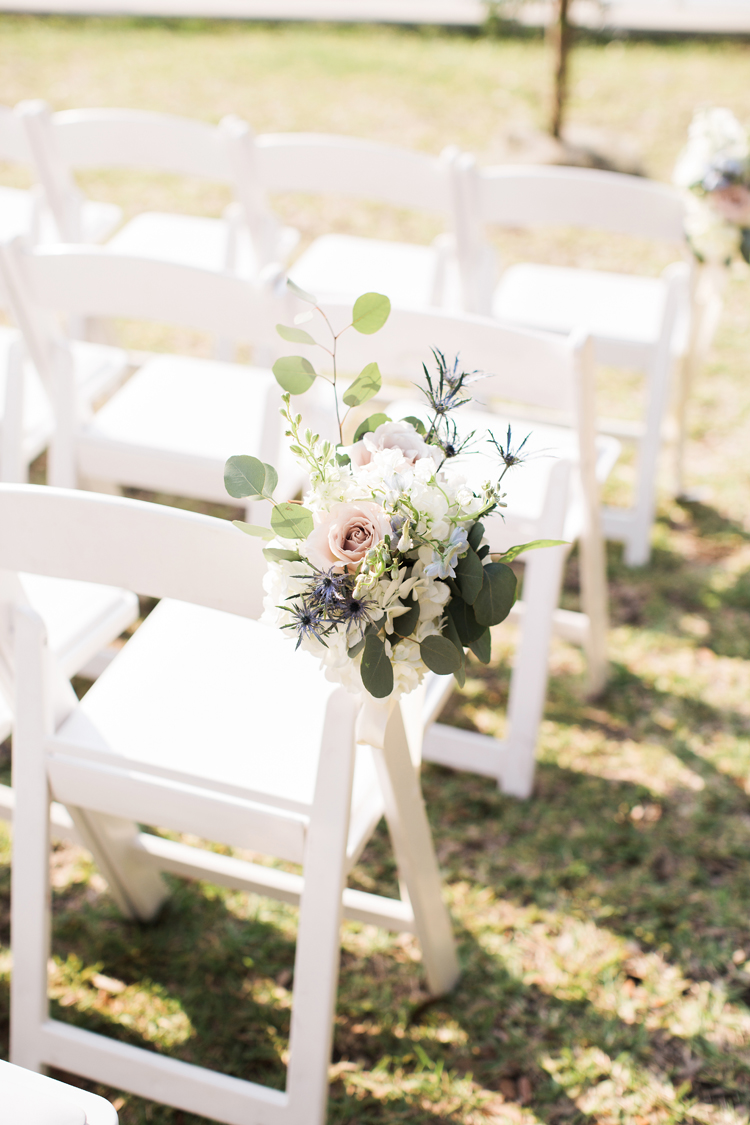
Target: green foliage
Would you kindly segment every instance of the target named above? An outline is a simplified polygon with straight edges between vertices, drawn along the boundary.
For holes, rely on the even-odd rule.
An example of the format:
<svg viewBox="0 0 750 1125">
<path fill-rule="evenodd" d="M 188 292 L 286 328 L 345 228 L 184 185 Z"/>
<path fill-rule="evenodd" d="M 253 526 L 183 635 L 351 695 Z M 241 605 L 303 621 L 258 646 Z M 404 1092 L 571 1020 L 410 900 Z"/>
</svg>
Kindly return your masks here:
<svg viewBox="0 0 750 1125">
<path fill-rule="evenodd" d="M 472 642 L 469 647 L 478 660 L 486 665 L 490 663 L 491 655 L 491 634 L 488 627 L 476 641 Z"/>
<path fill-rule="evenodd" d="M 287 286 L 294 295 L 305 302 L 317 306 L 318 304 L 318 299 L 297 285 L 291 278 L 287 278 Z"/>
<path fill-rule="evenodd" d="M 517 584 L 515 574 L 506 564 L 498 562 L 488 564 L 483 568 L 484 574 L 483 585 L 473 605 L 474 614 L 478 624 L 482 626 L 492 626 L 500 623 L 507 617 L 515 601 Z"/>
<path fill-rule="evenodd" d="M 377 413 L 370 416 L 361 423 L 355 432 L 354 439 L 355 443 L 361 439 L 367 432 L 373 432 L 382 424 L 391 420 L 388 416 L 382 413 Z"/>
<path fill-rule="evenodd" d="M 473 605 L 483 585 L 484 579 L 484 571 L 481 560 L 470 546 L 467 552 L 455 565 L 456 583 L 466 604 Z"/>
<path fill-rule="evenodd" d="M 299 553 L 288 549 L 268 547 L 263 549 L 263 555 L 268 561 L 279 562 L 283 561 L 298 562 L 302 561 Z"/>
<path fill-rule="evenodd" d="M 412 603 L 406 613 L 393 618 L 393 630 L 397 637 L 405 638 L 411 635 L 416 627 L 419 619 L 419 603 L 411 598 Z"/>
<path fill-rule="evenodd" d="M 381 374 L 377 363 L 373 362 L 366 366 L 344 394 L 343 401 L 347 406 L 353 407 L 361 405 L 373 398 L 381 389 L 382 381 Z"/>
<path fill-rule="evenodd" d="M 269 541 L 275 537 L 275 533 L 270 529 L 261 526 L 253 525 L 237 520 L 233 520 L 233 525 L 248 535 Z"/>
<path fill-rule="evenodd" d="M 287 326 L 280 324 L 276 324 L 276 330 L 279 336 L 287 342 L 309 344 L 314 345 L 317 343 L 312 336 L 303 329 L 293 326 Z"/>
<path fill-rule="evenodd" d="M 364 688 L 375 698 L 384 698 L 391 694 L 394 684 L 393 669 L 390 660 L 386 654 L 384 643 L 376 634 L 372 633 L 366 636 L 365 640 L 360 668 L 360 672 Z"/>
<path fill-rule="evenodd" d="M 481 522 L 477 521 L 468 532 L 468 541 L 470 546 L 474 551 L 478 551 L 482 539 L 484 534 L 484 526 Z"/>
<path fill-rule="evenodd" d="M 354 304 L 352 318 L 352 326 L 359 332 L 363 334 L 373 334 L 382 328 L 390 315 L 391 303 L 387 296 L 372 292 L 360 296 Z"/>
<path fill-rule="evenodd" d="M 523 553 L 533 550 L 543 548 L 567 545 L 567 541 L 547 539 L 542 539 L 515 546 L 504 552 L 499 556 L 498 561 L 503 562 L 510 562 Z"/>
<path fill-rule="evenodd" d="M 225 486 L 230 496 L 237 499 L 270 499 L 278 483 L 278 476 L 274 468 L 254 457 L 245 455 L 236 455 L 229 458 L 225 465 L 224 478 Z"/>
<path fill-rule="evenodd" d="M 468 646 L 478 639 L 484 631 L 486 626 L 478 623 L 472 606 L 467 604 L 461 597 L 454 596 L 448 604 L 447 609 L 462 645 Z"/>
<path fill-rule="evenodd" d="M 307 508 L 288 502 L 274 506 L 271 516 L 271 524 L 275 534 L 284 539 L 297 540 L 305 539 L 312 531 L 314 526 L 312 513 Z"/>
<path fill-rule="evenodd" d="M 426 428 L 422 420 L 415 416 L 405 416 L 404 421 L 410 423 L 420 435 L 424 436 L 426 433 Z"/>
<path fill-rule="evenodd" d="M 306 358 L 299 356 L 287 356 L 279 359 L 273 364 L 272 371 L 280 386 L 286 391 L 293 395 L 302 394 L 309 390 L 316 378 L 316 373 L 311 363 Z"/>
<path fill-rule="evenodd" d="M 458 671 L 461 665 L 461 657 L 452 641 L 448 637 L 441 635 L 433 635 L 425 638 L 420 645 L 420 652 L 422 659 L 427 667 L 436 674 L 445 675 L 452 674 Z"/>
</svg>

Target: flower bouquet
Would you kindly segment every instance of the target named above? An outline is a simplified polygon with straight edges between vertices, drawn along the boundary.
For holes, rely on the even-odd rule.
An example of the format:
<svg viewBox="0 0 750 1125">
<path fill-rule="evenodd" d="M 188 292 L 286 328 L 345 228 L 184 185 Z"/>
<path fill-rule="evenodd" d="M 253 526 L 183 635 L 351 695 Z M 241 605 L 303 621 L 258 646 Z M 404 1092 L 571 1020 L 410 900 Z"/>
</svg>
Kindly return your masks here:
<svg viewBox="0 0 750 1125">
<path fill-rule="evenodd" d="M 268 500 L 272 505 L 269 529 L 234 521 L 243 532 L 266 539 L 265 620 L 287 632 L 297 645 L 319 656 L 328 677 L 358 694 L 364 689 L 376 698 L 397 697 L 416 688 L 428 670 L 464 681 L 467 648 L 484 664 L 490 661 L 490 627 L 506 618 L 516 598 L 516 578 L 508 563 L 524 550 L 556 543 L 542 540 L 493 555 L 484 537 L 483 519 L 503 507 L 502 478 L 523 459 L 522 447 L 512 449 L 510 428 L 503 442 L 487 432 L 486 444 L 496 455 L 496 475 L 473 488 L 466 478 L 466 449 L 477 440 L 475 433 L 461 439 L 452 413 L 471 400 L 466 388 L 478 377 L 433 349 L 435 372 L 424 368 L 427 417 L 396 420 L 377 412 L 360 423 L 349 446 L 345 446 L 337 374 L 338 337 L 316 299 L 288 281 L 295 294 L 313 307 L 292 326 L 277 325 L 277 332 L 287 341 L 323 347 L 332 359 L 332 375 L 318 374 L 304 356 L 278 359 L 272 370 L 284 391 L 281 410 L 291 451 L 309 473 L 310 489 L 302 502 L 276 502 L 272 496 L 278 479 L 274 468 L 251 456 L 231 456 L 225 468 L 225 486 L 234 499 Z M 302 427 L 302 417 L 292 411 L 291 396 L 307 392 L 317 378 L 331 383 L 339 438 L 337 445 Z M 368 292 L 354 303 L 350 328 L 367 335 L 384 327 L 391 309 L 387 296 Z M 344 391 L 342 401 L 349 411 L 373 399 L 382 387 L 378 365 L 371 362 Z M 320 344 L 300 325 L 317 314 L 331 334 L 331 347 Z"/>
<path fill-rule="evenodd" d="M 685 226 L 687 239 L 699 261 L 714 264 L 728 264 L 738 253 L 750 263 L 750 139 L 747 131 L 730 111 L 724 108 L 710 108 L 697 111 L 689 128 L 688 141 L 676 164 L 673 177 L 674 183 L 690 192 Z"/>
</svg>

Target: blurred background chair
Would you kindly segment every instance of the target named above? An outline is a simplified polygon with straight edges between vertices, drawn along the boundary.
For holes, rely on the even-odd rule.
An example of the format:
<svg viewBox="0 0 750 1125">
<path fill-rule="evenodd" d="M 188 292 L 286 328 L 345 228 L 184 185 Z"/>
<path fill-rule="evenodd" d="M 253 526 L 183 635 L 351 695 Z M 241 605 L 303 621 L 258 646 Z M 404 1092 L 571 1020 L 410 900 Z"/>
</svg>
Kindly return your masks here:
<svg viewBox="0 0 750 1125">
<path fill-rule="evenodd" d="M 278 499 L 293 497 L 301 485 L 301 473 L 281 439 L 283 428 L 279 413 L 279 387 L 271 373 L 264 368 L 168 354 L 148 355 L 137 371 L 97 414 L 87 410 L 74 391 L 72 342 L 61 333 L 54 316 L 123 318 L 176 325 L 268 348 L 280 347 L 273 325 L 284 316 L 285 298 L 276 296 L 272 280 L 264 285 L 235 276 L 157 260 L 129 258 L 99 248 L 67 247 L 28 250 L 18 243 L 0 249 L 0 259 L 15 317 L 55 405 L 56 426 L 49 453 L 48 482 L 71 487 L 88 482 L 105 491 L 127 486 L 225 504 L 228 500 L 223 478 L 225 459 L 243 449 L 279 467 Z"/>
<path fill-rule="evenodd" d="M 455 261 L 453 170 L 459 150 L 448 146 L 439 157 L 389 145 L 344 136 L 292 133 L 259 135 L 256 140 L 256 162 L 263 189 L 270 193 L 293 192 L 342 196 L 422 213 L 441 222 L 445 229 L 428 246 L 332 233 L 317 237 L 292 266 L 289 273 L 299 286 L 322 298 L 329 296 L 353 299 L 367 291 L 387 293 L 393 303 L 419 307 L 457 305 L 460 299 Z"/>
<path fill-rule="evenodd" d="M 628 508 L 604 507 L 603 524 L 605 537 L 624 543 L 626 564 L 645 565 L 650 555 L 650 533 L 656 506 L 657 467 L 668 406 L 673 368 L 683 364 L 691 341 L 691 255 L 684 237 L 684 203 L 679 193 L 669 186 L 627 175 L 578 168 L 503 166 L 479 169 L 470 155 L 459 160 L 458 250 L 466 307 L 521 326 L 564 333 L 579 329 L 592 335 L 598 364 L 638 371 L 645 377 L 641 420 L 598 418 L 598 429 L 635 443 L 637 449 L 633 504 Z M 552 226 L 593 229 L 672 244 L 683 261 L 671 265 L 659 278 L 541 264 L 516 264 L 504 270 L 496 286 L 494 254 L 489 253 L 485 230 L 490 225 L 520 228 Z"/>
<path fill-rule="evenodd" d="M 61 240 L 74 243 L 89 241 L 80 235 L 85 200 L 73 177 L 77 169 L 95 168 L 144 169 L 214 181 L 231 187 L 235 198 L 222 219 L 166 212 L 145 211 L 131 219 L 107 244 L 110 250 L 130 256 L 151 257 L 220 271 L 227 270 L 254 278 L 267 263 L 287 260 L 298 238 L 297 231 L 283 227 L 267 208 L 254 163 L 254 139 L 250 128 L 236 116 L 226 117 L 218 126 L 171 115 L 124 109 L 85 109 L 53 113 L 43 101 L 22 102 L 17 109 L 26 129 L 37 172 L 62 235 Z"/>
<path fill-rule="evenodd" d="M 30 486 L 0 485 L 0 522 L 7 532 L 0 544 L 0 570 L 119 584 L 163 600 L 80 703 L 69 688 L 57 707 L 49 685 L 64 679 L 49 650 L 40 617 L 10 593 L 5 608 L 13 623 L 17 718 L 13 749 L 17 797 L 12 879 L 12 935 L 11 1056 L 31 1070 L 50 1064 L 233 1125 L 256 1119 L 319 1125 L 324 1121 L 339 958 L 340 915 L 419 934 L 430 992 L 439 996 L 454 985 L 459 971 L 429 830 L 399 710 L 375 701 L 361 713 L 357 698 L 327 681 L 311 655 L 293 650 L 288 638 L 252 620 L 260 610 L 262 563 L 259 542 L 244 537 L 223 520 L 139 501 Z M 300 903 L 287 1088 L 282 1092 L 137 1048 L 48 1018 L 46 973 L 49 950 L 49 863 L 47 833 L 50 792 L 66 804 L 126 915 L 147 919 L 157 912 L 167 893 L 158 871 L 168 870 Z M 407 898 L 397 900 L 346 890 L 344 880 L 385 809 Z M 170 828 L 304 865 L 302 877 L 140 832 L 134 821 Z"/>
<path fill-rule="evenodd" d="M 593 347 L 583 335 L 563 337 L 510 327 L 491 319 L 466 314 L 393 308 L 385 331 L 373 337 L 348 334 L 340 349 L 339 372 L 345 363 L 353 372 L 374 358 L 390 381 L 376 400 L 393 418 L 426 414 L 425 399 L 414 400 L 402 382 L 400 395 L 394 381 L 412 379 L 420 369 L 427 340 L 450 358 L 460 354 L 463 369 L 487 372 L 487 376 L 469 386 L 475 401 L 455 412 L 460 438 L 476 433 L 473 451 L 460 462 L 473 486 L 501 475 L 503 460 L 476 450 L 476 445 L 491 429 L 503 443 L 510 422 L 516 446 L 531 431 L 521 470 L 508 478 L 507 507 L 486 521 L 485 535 L 494 553 L 541 538 L 566 540 L 569 546 L 542 550 L 524 555 L 523 599 L 513 611 L 521 626 L 512 672 L 506 738 L 502 741 L 437 725 L 425 736 L 424 755 L 429 760 L 494 776 L 505 791 L 524 798 L 532 792 L 535 750 L 546 696 L 550 639 L 554 630 L 584 647 L 588 661 L 588 683 L 591 694 L 602 692 L 607 679 L 607 581 L 598 492 L 619 456 L 619 441 L 595 432 Z M 565 559 L 574 543 L 579 545 L 582 613 L 559 608 Z M 435 720 L 454 685 L 452 676 L 429 688 L 424 725 Z M 326 312 L 335 330 L 347 325 L 350 308 L 326 303 Z M 326 426 L 327 387 L 317 398 L 316 428 Z M 320 352 L 301 346 L 300 350 L 321 366 Z M 333 420 L 329 414 L 327 432 L 333 436 Z M 555 422 L 540 420 L 540 410 Z"/>
<path fill-rule="evenodd" d="M 118 1119 L 115 1109 L 107 1100 L 89 1092 L 0 1060 L 0 1102 L 6 1122 L 23 1122 L 27 1125 L 117 1125 Z"/>
</svg>

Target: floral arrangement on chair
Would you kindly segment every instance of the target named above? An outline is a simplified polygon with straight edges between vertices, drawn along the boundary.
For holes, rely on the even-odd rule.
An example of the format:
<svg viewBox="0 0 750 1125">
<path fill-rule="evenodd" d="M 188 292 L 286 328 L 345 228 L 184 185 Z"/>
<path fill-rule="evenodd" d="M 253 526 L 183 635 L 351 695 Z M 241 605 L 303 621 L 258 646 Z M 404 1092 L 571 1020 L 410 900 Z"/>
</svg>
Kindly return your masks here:
<svg viewBox="0 0 750 1125">
<path fill-rule="evenodd" d="M 676 164 L 673 177 L 675 184 L 689 191 L 689 205 L 686 221 L 686 235 L 698 260 L 713 264 L 728 264 L 738 253 L 750 263 L 750 140 L 748 132 L 729 109 L 715 107 L 698 110 L 689 127 L 688 142 Z"/>
<path fill-rule="evenodd" d="M 316 299 L 288 281 L 290 288 L 314 310 L 297 318 L 297 325 L 319 313 L 332 336 L 333 377 L 316 373 L 310 361 L 298 355 L 278 359 L 272 370 L 284 391 L 281 410 L 291 451 L 308 472 L 311 486 L 303 502 L 275 502 L 272 495 L 279 477 L 273 467 L 249 456 L 231 456 L 225 467 L 225 484 L 232 498 L 271 501 L 270 529 L 234 521 L 243 532 L 266 539 L 265 620 L 286 631 L 303 648 L 320 657 L 328 677 L 358 694 L 364 689 L 376 698 L 397 697 L 416 688 L 428 670 L 465 679 L 466 648 L 485 664 L 490 661 L 490 627 L 505 619 L 516 599 L 516 578 L 508 563 L 525 549 L 554 545 L 556 541 L 537 541 L 491 556 L 481 520 L 504 505 L 501 484 L 506 472 L 523 459 L 522 446 L 513 450 L 510 427 L 504 444 L 488 432 L 487 441 L 498 457 L 498 474 L 475 491 L 468 483 L 457 457 L 476 436 L 460 438 L 452 413 L 470 400 L 466 387 L 480 375 L 465 372 L 434 349 L 435 374 L 424 367 L 429 420 L 410 417 L 396 422 L 377 412 L 358 425 L 352 444 L 345 447 L 336 373 L 338 337 Z M 302 416 L 292 412 L 291 397 L 307 391 L 318 377 L 332 384 L 340 440 L 337 445 L 302 427 Z M 386 324 L 391 304 L 383 294 L 367 293 L 355 301 L 350 328 L 371 335 Z M 342 403 L 351 410 L 374 398 L 382 387 L 378 365 L 370 362 L 345 391 Z M 286 341 L 322 346 L 304 328 L 278 325 L 277 330 Z"/>
</svg>

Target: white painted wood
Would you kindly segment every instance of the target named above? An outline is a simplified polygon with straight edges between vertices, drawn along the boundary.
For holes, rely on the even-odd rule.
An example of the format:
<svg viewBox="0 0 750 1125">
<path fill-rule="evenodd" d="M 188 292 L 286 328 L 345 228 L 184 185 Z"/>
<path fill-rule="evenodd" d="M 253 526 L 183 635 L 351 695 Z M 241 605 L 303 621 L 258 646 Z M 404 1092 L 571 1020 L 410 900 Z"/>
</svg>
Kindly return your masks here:
<svg viewBox="0 0 750 1125">
<path fill-rule="evenodd" d="M 0 1102 L 2 1106 L 3 1120 L 9 1122 L 22 1122 L 26 1125 L 117 1125 L 117 1114 L 113 1106 L 102 1097 L 0 1060 Z"/>
<path fill-rule="evenodd" d="M 415 772 L 401 725 L 385 732 L 388 705 L 376 708 L 379 786 L 371 749 L 356 746 L 354 730 L 359 700 L 326 681 L 315 660 L 251 617 L 258 604 L 259 560 L 228 522 L 122 498 L 19 485 L 0 485 L 0 523 L 8 534 L 0 543 L 0 567 L 68 579 L 105 581 L 127 575 L 127 585 L 163 599 L 82 700 L 54 691 L 61 675 L 48 648 L 41 619 L 9 590 L 15 628 L 18 731 L 14 752 L 19 769 L 12 906 L 14 1059 L 34 1069 L 51 1064 L 232 1125 L 324 1125 L 342 910 L 360 921 L 416 931 L 423 946 L 429 986 L 444 991 L 457 977 L 455 954 Z M 214 1073 L 48 1020 L 45 971 L 49 954 L 48 787 L 68 804 L 77 830 L 101 867 L 123 912 L 140 919 L 152 917 L 163 899 L 162 869 L 300 902 L 287 1093 Z M 361 848 L 351 829 L 371 833 L 378 808 L 386 809 L 410 899 L 395 902 L 344 888 L 347 871 Z M 303 862 L 302 878 L 176 844 L 137 830 L 136 819 Z M 289 722 L 290 697 L 300 720 Z"/>
<path fill-rule="evenodd" d="M 691 342 L 690 324 L 697 310 L 690 296 L 693 259 L 684 237 L 684 198 L 674 187 L 631 176 L 587 169 L 509 166 L 478 169 L 472 157 L 464 156 L 456 163 L 458 255 L 467 307 L 525 327 L 563 333 L 579 330 L 591 334 L 599 363 L 643 372 L 646 403 L 642 432 L 635 436 L 637 447 L 636 496 L 624 519 L 615 513 L 609 523 L 605 512 L 605 531 L 625 543 L 625 560 L 630 566 L 647 563 L 656 499 L 657 467 L 673 369 Z M 681 258 L 658 279 L 544 265 L 519 264 L 504 270 L 496 289 L 495 266 L 483 231 L 490 224 L 512 227 L 562 226 L 594 229 L 672 244 Z"/>
</svg>

